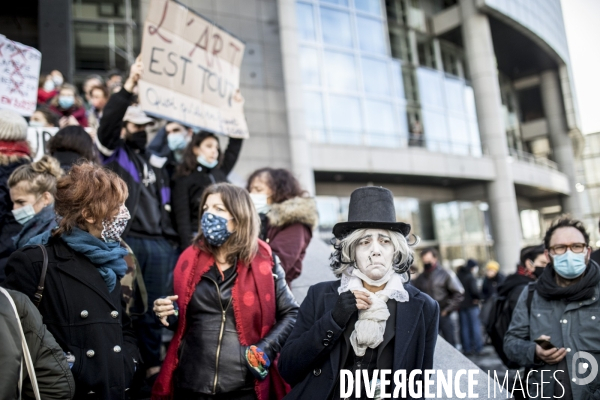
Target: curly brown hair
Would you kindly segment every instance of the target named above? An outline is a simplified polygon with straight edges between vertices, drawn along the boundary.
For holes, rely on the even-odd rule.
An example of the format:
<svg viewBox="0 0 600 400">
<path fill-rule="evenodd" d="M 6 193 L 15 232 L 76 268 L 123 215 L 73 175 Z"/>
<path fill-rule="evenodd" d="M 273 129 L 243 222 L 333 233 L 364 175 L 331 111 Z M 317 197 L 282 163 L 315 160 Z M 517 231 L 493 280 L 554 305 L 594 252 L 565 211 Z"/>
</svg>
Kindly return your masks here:
<svg viewBox="0 0 600 400">
<path fill-rule="evenodd" d="M 55 198 L 55 210 L 57 215 L 61 217 L 58 228 L 53 235 L 57 236 L 69 232 L 75 227 L 82 228 L 86 227 L 86 218 L 92 218 L 99 227 L 103 220 L 111 218 L 118 212 L 120 206 L 124 204 L 128 196 L 128 189 L 126 183 L 115 173 L 107 169 L 89 162 L 82 162 L 73 166 L 68 174 L 58 180 Z"/>
</svg>

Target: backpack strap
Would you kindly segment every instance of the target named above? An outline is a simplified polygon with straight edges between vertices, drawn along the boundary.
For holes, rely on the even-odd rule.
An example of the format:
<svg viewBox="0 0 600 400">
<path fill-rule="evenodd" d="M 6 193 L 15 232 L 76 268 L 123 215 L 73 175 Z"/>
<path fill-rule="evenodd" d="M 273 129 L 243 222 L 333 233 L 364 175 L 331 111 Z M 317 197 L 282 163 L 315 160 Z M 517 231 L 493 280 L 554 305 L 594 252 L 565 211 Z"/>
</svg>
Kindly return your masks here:
<svg viewBox="0 0 600 400">
<path fill-rule="evenodd" d="M 534 296 L 536 282 L 532 282 L 528 284 L 528 293 L 526 303 L 528 312 L 528 316 L 530 316 L 531 312 L 531 307 L 533 299 L 533 294 Z"/>
<path fill-rule="evenodd" d="M 43 295 L 44 288 L 46 275 L 48 264 L 48 257 L 46 249 L 44 245 L 38 244 L 37 246 L 41 249 L 43 256 L 43 263 L 40 278 L 36 292 L 34 295 L 35 300 L 34 301 L 36 308 L 39 308 Z"/>
</svg>

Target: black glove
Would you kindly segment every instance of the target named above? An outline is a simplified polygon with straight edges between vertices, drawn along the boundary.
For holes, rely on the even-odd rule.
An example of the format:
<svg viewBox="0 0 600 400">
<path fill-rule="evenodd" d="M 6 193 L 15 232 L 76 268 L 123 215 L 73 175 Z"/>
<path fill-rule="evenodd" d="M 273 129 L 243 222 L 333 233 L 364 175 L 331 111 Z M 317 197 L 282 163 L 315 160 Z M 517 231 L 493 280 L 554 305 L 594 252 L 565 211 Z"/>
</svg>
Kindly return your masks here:
<svg viewBox="0 0 600 400">
<path fill-rule="evenodd" d="M 338 299 L 334 308 L 332 312 L 332 316 L 335 322 L 341 327 L 345 327 L 348 322 L 352 316 L 357 310 L 357 302 L 354 293 L 350 291 L 347 291 L 339 295 Z"/>
</svg>

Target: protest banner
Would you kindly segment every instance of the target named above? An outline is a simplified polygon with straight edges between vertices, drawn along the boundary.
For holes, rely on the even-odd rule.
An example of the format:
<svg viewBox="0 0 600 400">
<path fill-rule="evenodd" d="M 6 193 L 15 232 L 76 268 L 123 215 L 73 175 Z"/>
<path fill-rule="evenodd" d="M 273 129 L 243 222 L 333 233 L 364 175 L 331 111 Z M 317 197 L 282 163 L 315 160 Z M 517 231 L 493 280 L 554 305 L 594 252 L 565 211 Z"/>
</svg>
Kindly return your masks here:
<svg viewBox="0 0 600 400">
<path fill-rule="evenodd" d="M 194 127 L 238 138 L 248 138 L 248 130 L 243 110 L 244 101 L 239 91 L 240 68 L 245 47 L 242 42 L 218 26 L 179 3 L 168 0 L 153 0 L 150 4 L 147 18 L 144 25 L 142 49 L 142 60 L 144 64 L 144 72 L 139 84 L 140 107 L 149 115 L 179 122 L 190 127 Z"/>
<path fill-rule="evenodd" d="M 8 109 L 16 112 L 23 116 L 31 116 L 36 109 L 37 99 L 37 93 L 39 80 L 41 61 L 41 53 L 37 50 L 31 47 L 10 40 L 1 34 L 0 36 L 0 109 Z"/>
</svg>

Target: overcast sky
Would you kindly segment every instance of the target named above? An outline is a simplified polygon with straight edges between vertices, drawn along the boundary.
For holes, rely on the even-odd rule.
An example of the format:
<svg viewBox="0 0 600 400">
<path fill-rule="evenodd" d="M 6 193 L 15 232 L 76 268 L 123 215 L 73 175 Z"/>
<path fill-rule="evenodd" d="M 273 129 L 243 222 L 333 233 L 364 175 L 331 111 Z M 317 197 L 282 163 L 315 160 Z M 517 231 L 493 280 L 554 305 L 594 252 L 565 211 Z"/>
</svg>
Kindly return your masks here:
<svg viewBox="0 0 600 400">
<path fill-rule="evenodd" d="M 572 69 L 581 120 L 581 129 L 584 134 L 600 132 L 600 6 L 600 0 L 561 0 L 569 48 Z"/>
</svg>

